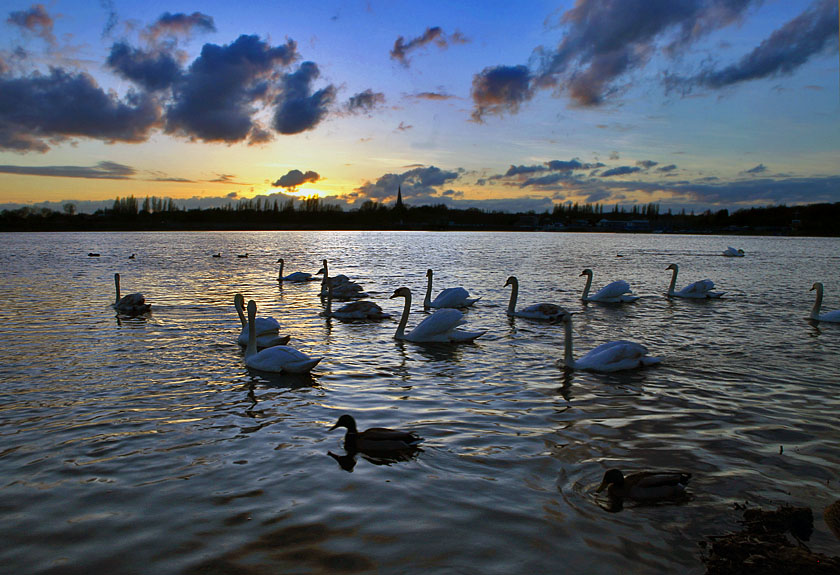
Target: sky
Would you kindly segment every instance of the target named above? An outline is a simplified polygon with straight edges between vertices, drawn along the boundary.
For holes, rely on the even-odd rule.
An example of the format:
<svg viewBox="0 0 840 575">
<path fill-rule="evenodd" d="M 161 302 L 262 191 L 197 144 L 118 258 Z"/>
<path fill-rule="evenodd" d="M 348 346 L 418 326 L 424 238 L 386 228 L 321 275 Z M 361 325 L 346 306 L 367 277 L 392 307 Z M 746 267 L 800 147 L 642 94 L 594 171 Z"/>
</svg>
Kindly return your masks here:
<svg viewBox="0 0 840 575">
<path fill-rule="evenodd" d="M 213 207 L 260 196 L 281 200 L 314 196 L 351 210 L 370 200 L 392 204 L 399 188 L 406 205 L 445 204 L 454 208 L 541 212 L 565 202 L 629 206 L 655 202 L 665 209 L 697 211 L 840 201 L 840 51 L 837 0 L 577 0 L 510 2 L 489 1 L 324 1 L 302 4 L 280 0 L 226 1 L 53 0 L 39 3 L 4 0 L 0 5 L 0 209 L 36 204 L 57 208 L 70 201 L 82 212 L 110 206 L 116 197 L 166 197 L 185 207 Z"/>
</svg>

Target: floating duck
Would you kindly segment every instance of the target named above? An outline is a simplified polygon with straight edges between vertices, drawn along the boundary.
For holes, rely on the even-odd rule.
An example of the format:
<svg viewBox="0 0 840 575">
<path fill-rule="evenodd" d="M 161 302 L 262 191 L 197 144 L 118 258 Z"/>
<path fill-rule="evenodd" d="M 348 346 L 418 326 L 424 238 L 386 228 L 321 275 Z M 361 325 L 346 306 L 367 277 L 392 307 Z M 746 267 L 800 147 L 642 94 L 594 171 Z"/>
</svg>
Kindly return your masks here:
<svg viewBox="0 0 840 575">
<path fill-rule="evenodd" d="M 349 452 L 355 452 L 382 453 L 414 450 L 423 439 L 411 431 L 397 430 L 385 428 L 372 428 L 359 432 L 354 418 L 348 414 L 343 414 L 338 420 L 334 426 L 330 428 L 330 431 L 342 426 L 347 429 L 344 440 L 344 447 Z"/>
<path fill-rule="evenodd" d="M 670 471 L 643 471 L 624 476 L 620 469 L 611 469 L 606 472 L 602 481 L 596 491 L 600 493 L 606 488 L 609 497 L 651 501 L 652 500 L 671 499 L 684 495 L 686 486 L 691 476 L 689 473 Z"/>
</svg>

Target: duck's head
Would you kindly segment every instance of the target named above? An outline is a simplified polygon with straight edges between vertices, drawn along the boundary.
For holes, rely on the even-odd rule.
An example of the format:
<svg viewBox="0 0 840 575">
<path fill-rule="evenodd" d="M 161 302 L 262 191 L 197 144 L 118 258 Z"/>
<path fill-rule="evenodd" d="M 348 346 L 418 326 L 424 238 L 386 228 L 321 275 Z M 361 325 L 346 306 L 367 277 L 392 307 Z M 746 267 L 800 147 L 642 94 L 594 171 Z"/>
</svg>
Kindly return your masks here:
<svg viewBox="0 0 840 575">
<path fill-rule="evenodd" d="M 343 427 L 347 428 L 349 432 L 357 433 L 356 423 L 354 419 L 351 415 L 347 414 L 343 414 L 338 420 L 330 429 L 330 431 L 334 430 L 339 427 Z"/>
<path fill-rule="evenodd" d="M 410 297 L 411 293 L 408 287 L 400 287 L 395 290 L 393 294 L 388 299 L 393 299 L 399 297 Z"/>
<path fill-rule="evenodd" d="M 610 485 L 614 485 L 618 487 L 622 486 L 624 482 L 624 477 L 622 472 L 617 469 L 611 469 L 605 472 L 602 482 L 596 490 L 599 493 Z"/>
<path fill-rule="evenodd" d="M 506 287 L 510 285 L 513 285 L 519 282 L 515 276 L 509 276 L 511 277 L 507 278 L 506 283 L 503 285 Z"/>
</svg>

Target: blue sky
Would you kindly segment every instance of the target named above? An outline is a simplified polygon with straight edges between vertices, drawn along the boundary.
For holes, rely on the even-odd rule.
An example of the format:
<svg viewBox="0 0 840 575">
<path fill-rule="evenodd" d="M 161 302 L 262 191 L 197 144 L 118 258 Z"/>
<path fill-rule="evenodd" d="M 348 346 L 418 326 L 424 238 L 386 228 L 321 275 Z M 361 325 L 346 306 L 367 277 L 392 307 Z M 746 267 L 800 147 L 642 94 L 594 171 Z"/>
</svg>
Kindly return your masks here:
<svg viewBox="0 0 840 575">
<path fill-rule="evenodd" d="M 293 2 L 88 2 L 57 0 L 45 3 L 4 2 L 0 39 L 0 207 L 73 201 L 83 210 L 110 204 L 119 195 L 173 197 L 180 206 L 212 206 L 261 195 L 277 198 L 317 195 L 351 209 L 368 200 L 393 203 L 398 186 L 409 205 L 434 204 L 510 211 L 545 210 L 560 202 L 596 202 L 626 205 L 660 202 L 661 208 L 697 210 L 840 201 L 840 72 L 838 50 L 838 3 L 834 0 L 587 0 L 551 2 L 319 2 L 305 9 Z"/>
</svg>

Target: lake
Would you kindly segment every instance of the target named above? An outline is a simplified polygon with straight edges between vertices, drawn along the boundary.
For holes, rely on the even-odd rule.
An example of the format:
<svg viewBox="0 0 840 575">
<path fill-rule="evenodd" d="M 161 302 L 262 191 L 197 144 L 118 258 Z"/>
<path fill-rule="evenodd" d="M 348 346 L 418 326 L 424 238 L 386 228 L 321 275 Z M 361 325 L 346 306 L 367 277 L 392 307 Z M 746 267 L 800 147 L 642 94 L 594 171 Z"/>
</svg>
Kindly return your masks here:
<svg viewBox="0 0 840 575">
<path fill-rule="evenodd" d="M 735 502 L 770 508 L 786 503 L 815 509 L 811 550 L 836 555 L 839 545 L 821 519 L 822 508 L 839 497 L 840 325 L 810 322 L 814 281 L 825 283 L 824 310 L 840 309 L 840 239 L 817 238 L 538 233 L 304 232 L 199 232 L 195 233 L 0 233 L 0 539 L 0 562 L 8 573 L 550 573 L 704 573 L 699 541 L 739 528 Z M 506 317 L 510 274 L 519 277 L 519 306 L 552 301 L 573 311 L 576 355 L 615 338 L 638 341 L 663 360 L 660 366 L 608 375 L 562 369 L 563 326 Z M 427 346 L 393 340 L 403 300 L 388 298 L 398 286 L 408 286 L 415 296 L 408 329 L 421 321 L 426 268 L 435 269 L 435 290 L 462 285 L 481 300 L 465 313 L 466 328 L 488 331 L 473 344 Z M 323 359 L 308 378 L 249 371 L 236 340 L 241 328 L 232 301 L 238 291 L 280 322 L 295 348 Z M 325 320 L 317 282 L 277 284 L 277 258 L 285 258 L 285 272 L 316 272 L 326 257 L 332 274 L 347 274 L 394 318 L 372 323 Z M 689 498 L 676 502 L 614 506 L 594 490 L 611 466 L 627 471 L 664 468 L 690 471 Z M 360 425 L 411 428 L 425 439 L 417 457 L 387 464 L 344 454 L 342 430 L 328 431 L 342 413 L 352 413 Z M 594 269 L 594 288 L 624 278 L 642 299 L 629 305 L 581 303 L 582 269 Z M 720 301 L 666 299 L 670 262 L 680 266 L 677 288 L 708 276 L 725 295 Z M 152 306 L 150 317 L 119 319 L 113 311 L 113 273 L 121 273 L 123 293 L 141 291 Z M 746 250 L 743 259 L 720 256 L 728 244 Z"/>
</svg>

